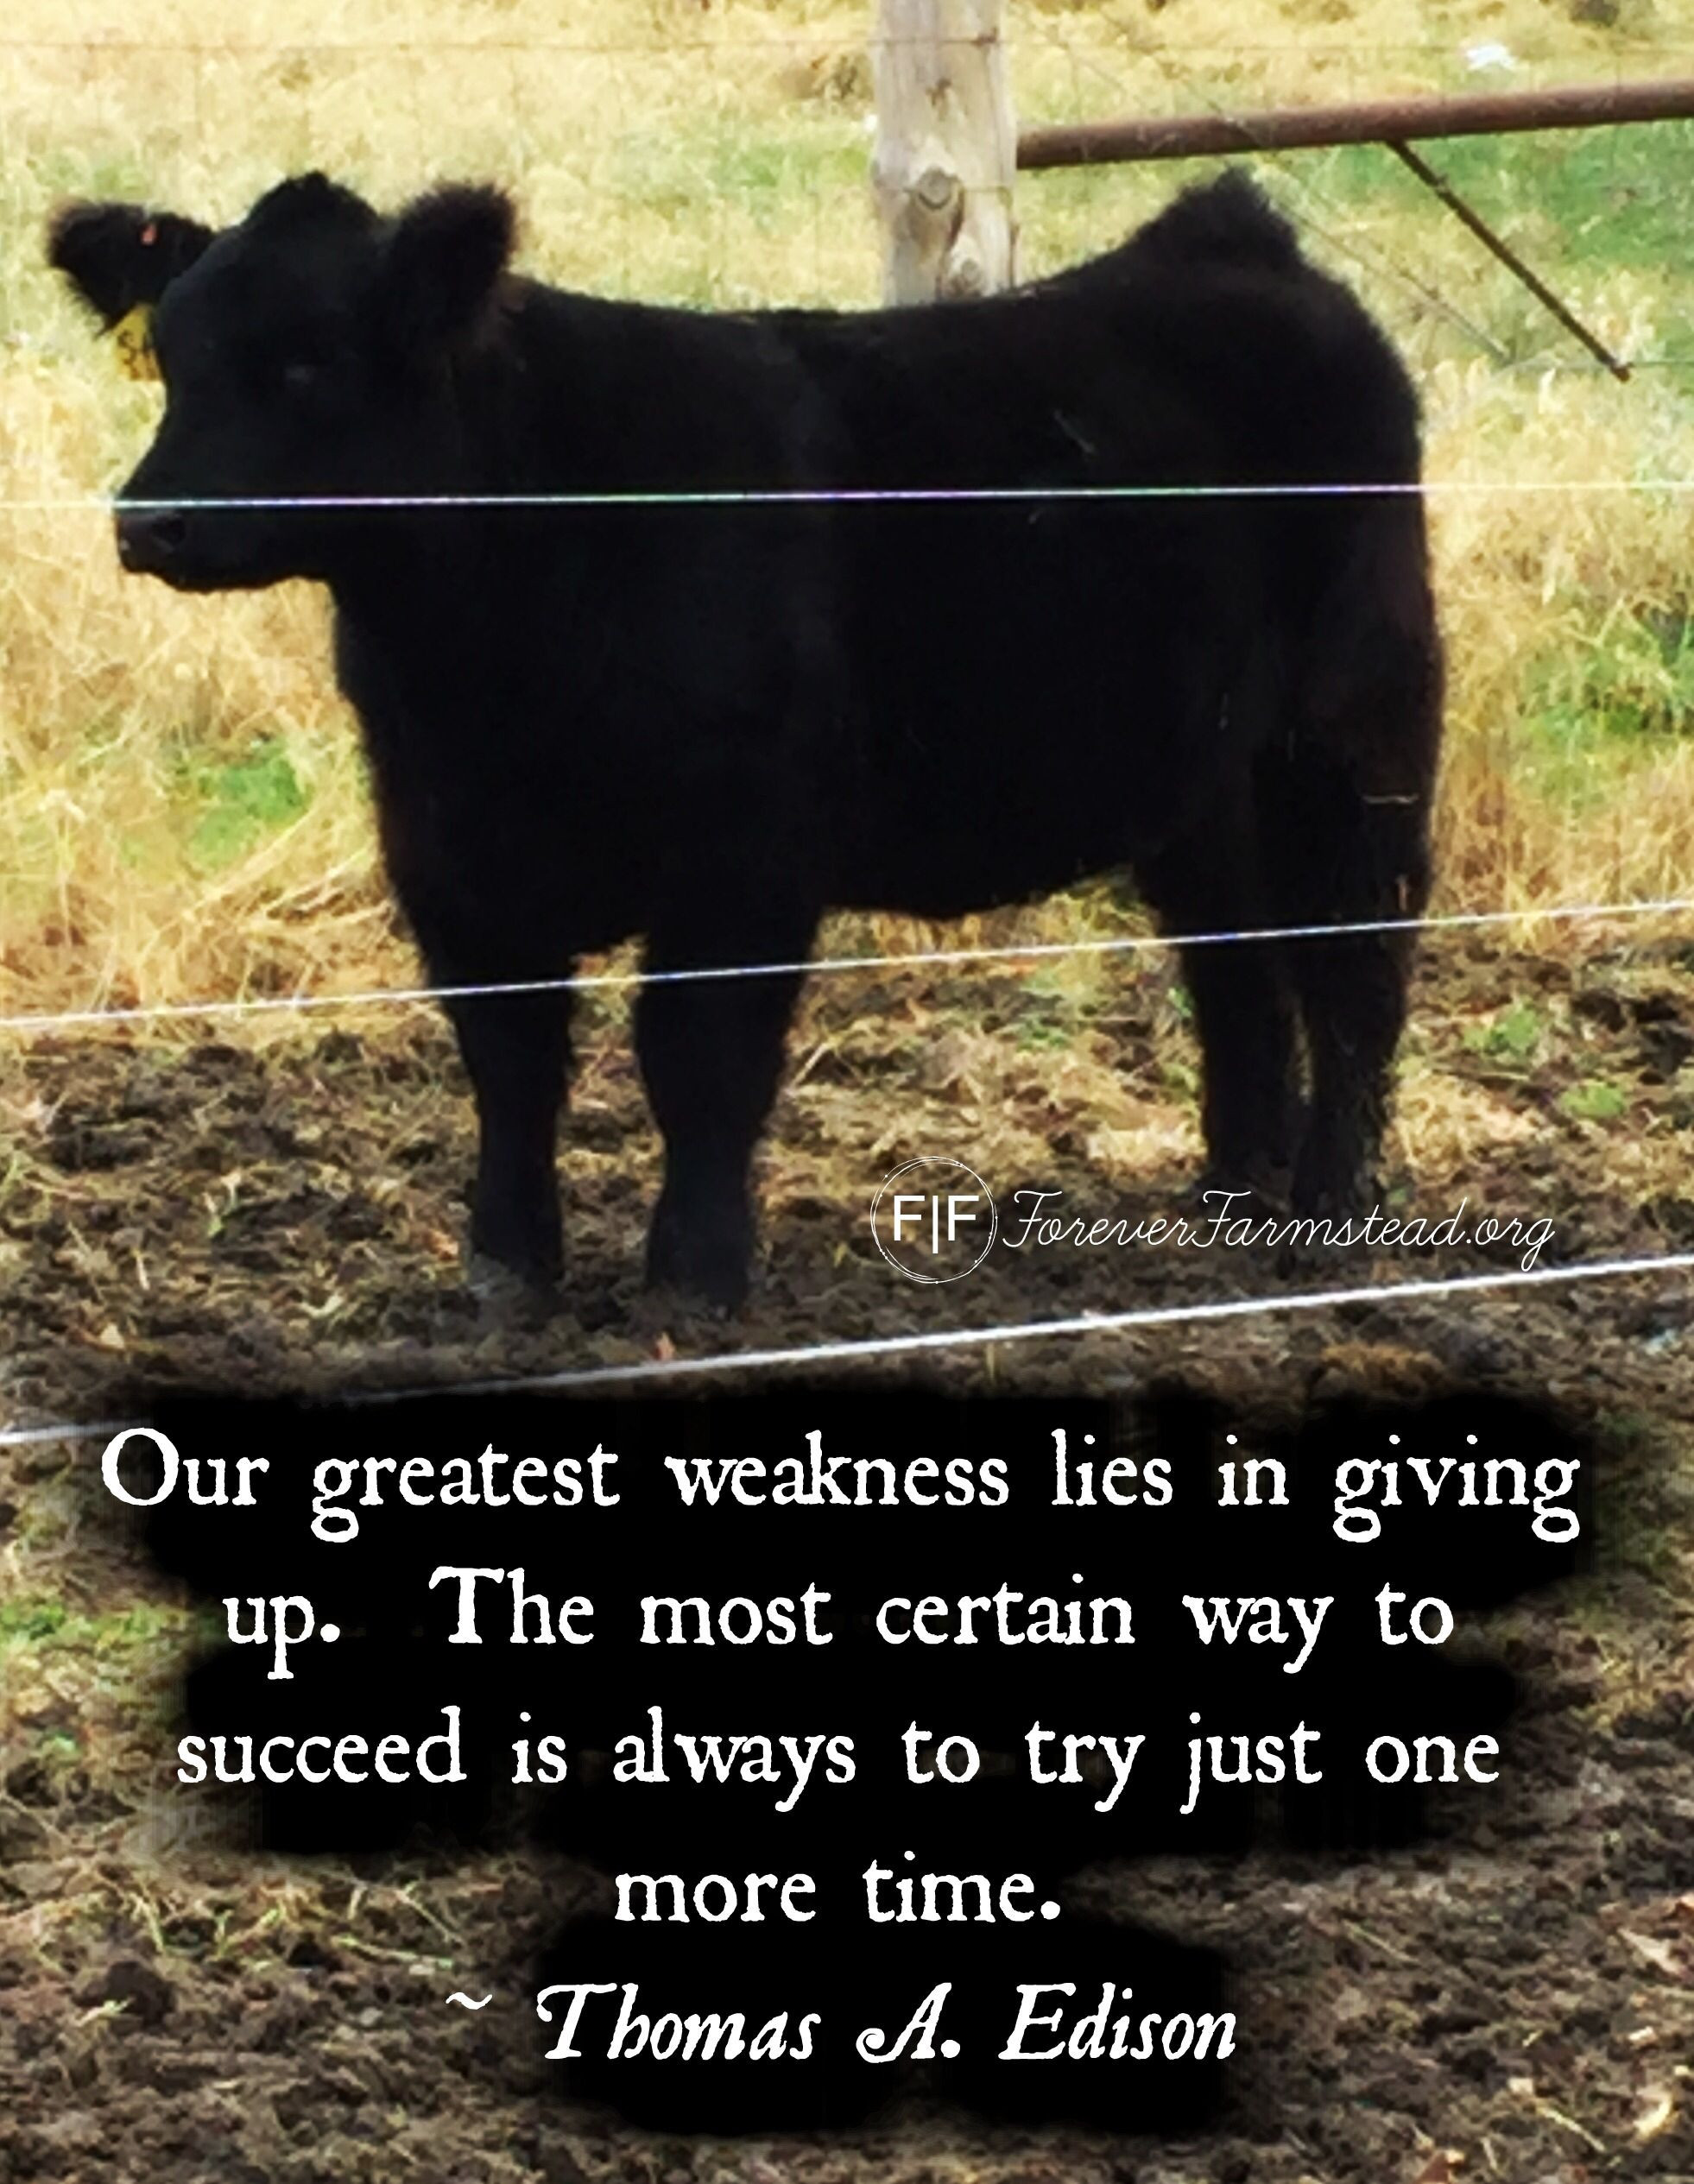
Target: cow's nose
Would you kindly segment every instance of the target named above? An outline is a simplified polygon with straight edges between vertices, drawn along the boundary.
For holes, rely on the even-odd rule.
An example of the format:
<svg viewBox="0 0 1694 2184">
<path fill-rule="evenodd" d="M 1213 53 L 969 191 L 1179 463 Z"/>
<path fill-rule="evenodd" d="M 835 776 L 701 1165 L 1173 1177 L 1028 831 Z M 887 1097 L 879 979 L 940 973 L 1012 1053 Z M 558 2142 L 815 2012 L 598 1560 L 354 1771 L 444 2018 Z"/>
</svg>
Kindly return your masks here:
<svg viewBox="0 0 1694 2184">
<path fill-rule="evenodd" d="M 169 509 L 120 512 L 116 521 L 119 558 L 125 570 L 136 572 L 160 571 L 168 567 L 180 552 L 187 539 L 188 523 L 186 514 L 180 510 Z"/>
</svg>

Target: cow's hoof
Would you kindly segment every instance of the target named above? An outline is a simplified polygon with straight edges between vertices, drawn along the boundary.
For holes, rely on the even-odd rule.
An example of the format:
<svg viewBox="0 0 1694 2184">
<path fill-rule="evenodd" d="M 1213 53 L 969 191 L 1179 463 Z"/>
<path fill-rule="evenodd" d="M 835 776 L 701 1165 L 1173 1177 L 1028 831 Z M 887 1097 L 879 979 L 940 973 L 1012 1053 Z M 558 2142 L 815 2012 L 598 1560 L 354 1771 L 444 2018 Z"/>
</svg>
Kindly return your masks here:
<svg viewBox="0 0 1694 2184">
<path fill-rule="evenodd" d="M 1226 1232 L 1244 1220 L 1254 1224 L 1286 1218 L 1288 1203 L 1288 1184 L 1286 1172 L 1279 1176 L 1261 1171 L 1248 1171 L 1209 1168 L 1202 1174 L 1196 1186 L 1196 1202 L 1204 1221 L 1220 1221 Z"/>
<path fill-rule="evenodd" d="M 558 1314 L 561 1305 L 559 1279 L 539 1272 L 516 1268 L 483 1252 L 471 1252 L 466 1267 L 466 1283 L 483 1317 L 492 1324 L 522 1328 L 540 1327 Z"/>
<path fill-rule="evenodd" d="M 1291 1224 L 1291 1232 L 1284 1236 L 1276 1251 L 1275 1269 L 1279 1279 L 1307 1283 L 1320 1282 L 1328 1286 L 1345 1271 L 1348 1254 L 1343 1247 L 1330 1244 Z"/>
<path fill-rule="evenodd" d="M 690 1303 L 723 1313 L 735 1312 L 744 1303 L 749 1289 L 753 1238 L 750 1221 L 739 1215 L 705 1220 L 679 1219 L 661 1196 L 648 1237 L 645 1270 L 647 1288 L 671 1291 Z"/>
<path fill-rule="evenodd" d="M 736 1314 L 745 1302 L 751 1283 L 744 1267 L 710 1263 L 656 1269 L 650 1261 L 644 1278 L 647 1291 L 673 1296 L 690 1306 L 725 1316 Z"/>
<path fill-rule="evenodd" d="M 701 1240 L 663 1235 L 656 1230 L 648 1246 L 645 1277 L 647 1289 L 670 1292 L 692 1304 L 724 1314 L 734 1313 L 744 1303 L 750 1285 L 746 1259 L 740 1252 L 716 1247 Z"/>
<path fill-rule="evenodd" d="M 1362 1283 L 1368 1278 L 1375 1255 L 1373 1244 L 1364 1231 L 1368 1208 L 1361 1206 L 1355 1193 L 1334 1199 L 1320 1195 L 1314 1202 L 1298 1199 L 1286 1223 L 1279 1256 L 1279 1272 L 1286 1277 L 1322 1278 L 1332 1286 L 1348 1274 Z"/>
</svg>

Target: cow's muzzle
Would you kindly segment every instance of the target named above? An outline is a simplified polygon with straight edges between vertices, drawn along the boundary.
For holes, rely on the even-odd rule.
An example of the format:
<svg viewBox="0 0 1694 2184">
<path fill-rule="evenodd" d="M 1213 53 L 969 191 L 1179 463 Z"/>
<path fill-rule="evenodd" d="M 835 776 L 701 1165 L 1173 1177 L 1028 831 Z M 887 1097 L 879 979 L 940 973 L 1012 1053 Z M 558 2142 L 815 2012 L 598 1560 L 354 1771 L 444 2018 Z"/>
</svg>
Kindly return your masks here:
<svg viewBox="0 0 1694 2184">
<path fill-rule="evenodd" d="M 168 508 L 119 509 L 116 521 L 118 557 L 126 571 L 169 577 L 177 570 L 189 536 L 189 518 L 183 510 Z"/>
</svg>

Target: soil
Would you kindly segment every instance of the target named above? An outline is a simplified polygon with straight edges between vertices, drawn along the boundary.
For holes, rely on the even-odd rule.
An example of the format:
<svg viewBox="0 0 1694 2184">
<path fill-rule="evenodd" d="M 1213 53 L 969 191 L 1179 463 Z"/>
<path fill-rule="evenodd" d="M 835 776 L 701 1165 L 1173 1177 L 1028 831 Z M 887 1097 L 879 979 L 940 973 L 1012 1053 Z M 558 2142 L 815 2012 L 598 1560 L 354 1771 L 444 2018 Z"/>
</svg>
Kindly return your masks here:
<svg viewBox="0 0 1694 2184">
<path fill-rule="evenodd" d="M 1229 1865 L 1173 1859 L 1097 1882 L 1109 1901 L 1230 1956 L 1245 2040 L 1229 2116 L 1201 2143 L 995 2132 L 920 2106 L 831 2142 L 717 2143 L 650 2138 L 571 2106 L 547 2077 L 523 1985 L 532 1951 L 582 1881 L 526 1853 L 295 1865 L 243 1855 L 161 1787 L 161 1719 L 186 1620 L 160 1581 L 78 1531 L 67 1481 L 88 1454 L 51 1442 L 0 1452 L 0 1569 L 21 1622 L 0 1657 L 0 2180 L 218 2179 L 218 2184 L 576 2184 L 576 2180 L 1109 2180 L 1110 2184 L 1574 2184 L 1601 2177 L 1694 2180 L 1694 1285 L 1686 1269 L 1572 1285 L 979 1346 L 856 1369 L 955 1386 L 1113 1390 L 1160 1376 L 1256 1397 L 1483 1385 L 1552 1395 L 1605 1449 L 1600 1572 L 1501 1621 L 1500 1643 L 1531 1692 L 1501 1794 L 1463 1803 L 1428 1846 L 1340 1868 L 1267 1852 Z M 818 982 L 763 1165 L 767 1260 L 754 1303 L 731 1325 L 641 1298 L 638 1255 L 657 1158 L 616 1013 L 591 1013 L 565 1169 L 572 1260 L 561 1315 L 539 1329 L 490 1323 L 464 1293 L 456 1271 L 471 1115 L 445 1030 L 426 1012 L 241 1038 L 37 1038 L 0 1068 L 13 1164 L 0 1205 L 4 1411 L 12 1422 L 98 1417 L 137 1383 L 393 1386 L 971 1326 L 1501 1267 L 1516 1253 L 1441 1247 L 1286 1270 L 1267 1253 L 1006 1249 L 965 1280 L 925 1291 L 877 1257 L 865 1215 L 882 1177 L 918 1152 L 955 1154 L 1007 1192 L 1052 1187 L 1088 1215 L 1181 1211 L 1195 1152 L 1179 1002 L 1147 969 L 1069 993 L 984 974 L 930 984 Z M 1669 945 L 1538 961 L 1467 943 L 1425 960 L 1388 1189 L 1433 1219 L 1457 1209 L 1556 1222 L 1543 1263 L 1675 1253 L 1694 1246 L 1694 954 Z M 73 1619 L 31 1635 L 28 1603 L 50 1595 Z M 496 1997 L 477 2017 L 442 2006 L 452 1987 Z"/>
<path fill-rule="evenodd" d="M 1019 1190 L 1059 1190 L 1065 1215 L 1198 1215 L 1192 1051 L 1167 978 L 1138 957 L 1071 994 L 993 967 L 930 982 L 856 976 L 814 982 L 761 1165 L 766 1257 L 751 1303 L 731 1324 L 642 1296 L 642 1244 L 659 1160 L 617 997 L 591 997 L 562 1158 L 570 1266 L 559 1316 L 537 1328 L 481 1312 L 460 1278 L 464 1193 L 475 1160 L 472 1113 L 446 1027 L 428 1008 L 286 1032 L 266 1043 L 66 1035 L 30 1041 L 0 1067 L 0 1101 L 14 1154 L 0 1203 L 4 1410 L 21 1421 L 85 1415 L 114 1387 L 152 1382 L 410 1385 L 1200 1303 L 1211 1298 L 1511 1269 L 1523 1255 L 1508 1244 L 1334 1253 L 1288 1268 L 1267 1250 L 1010 1248 L 1013 1218 L 976 1274 L 929 1290 L 898 1278 L 877 1254 L 867 1216 L 882 1181 L 903 1158 L 939 1152 L 970 1162 L 1008 1213 Z M 1694 1243 L 1694 952 L 1685 942 L 1549 961 L 1450 939 L 1425 963 L 1383 1202 L 1404 1215 L 1552 1221 L 1540 1265 L 1687 1251 Z M 1663 1275 L 1440 1304 L 1375 1305 L 1187 1329 L 966 1350 L 922 1367 L 958 1382 L 1118 1385 L 1158 1367 L 1230 1360 L 1256 1374 L 1362 1333 L 1429 1352 L 1448 1369 L 1611 1386 L 1651 1411 L 1694 1408 L 1694 1283 L 1678 1268 Z"/>
</svg>

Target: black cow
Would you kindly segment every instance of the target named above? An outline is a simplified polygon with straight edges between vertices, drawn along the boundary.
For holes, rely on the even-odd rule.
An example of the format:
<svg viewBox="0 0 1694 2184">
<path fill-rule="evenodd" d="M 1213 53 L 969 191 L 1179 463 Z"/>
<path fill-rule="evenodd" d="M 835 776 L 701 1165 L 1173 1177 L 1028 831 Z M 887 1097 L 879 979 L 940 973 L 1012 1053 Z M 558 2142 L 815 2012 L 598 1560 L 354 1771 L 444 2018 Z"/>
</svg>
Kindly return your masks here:
<svg viewBox="0 0 1694 2184">
<path fill-rule="evenodd" d="M 924 310 L 702 313 L 564 294 L 509 271 L 514 212 L 494 189 L 444 186 L 390 218 L 319 174 L 284 181 L 228 230 L 124 205 L 69 206 L 53 222 L 50 256 L 109 325 L 152 304 L 164 419 L 117 510 L 123 565 L 194 591 L 319 579 L 334 596 L 338 678 L 364 724 L 389 873 L 436 982 L 451 987 L 559 978 L 580 955 L 641 934 L 650 973 L 801 962 L 831 906 L 951 917 L 1125 868 L 1172 934 L 1408 918 L 1423 909 L 1441 700 L 1413 392 L 1392 349 L 1351 294 L 1305 262 L 1284 223 L 1240 180 L 1189 193 L 1109 255 L 1016 293 Z M 1205 1064 L 1204 1125 L 1211 1171 L 1321 1214 L 1355 1203 L 1372 1170 L 1406 993 L 1408 937 L 1385 932 L 1183 951 Z M 647 1252 L 648 1277 L 726 1303 L 744 1292 L 754 1241 L 749 1164 L 776 1088 L 799 975 L 650 982 L 639 995 L 635 1041 L 667 1158 Z M 451 999 L 482 1130 L 471 1234 L 473 1271 L 546 1288 L 562 1265 L 554 1149 L 568 1060 L 566 994 Z"/>
</svg>

